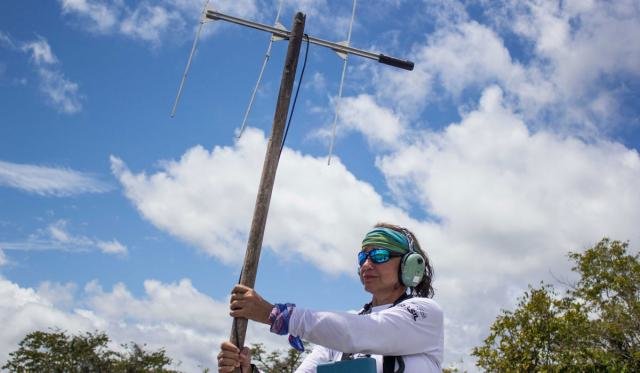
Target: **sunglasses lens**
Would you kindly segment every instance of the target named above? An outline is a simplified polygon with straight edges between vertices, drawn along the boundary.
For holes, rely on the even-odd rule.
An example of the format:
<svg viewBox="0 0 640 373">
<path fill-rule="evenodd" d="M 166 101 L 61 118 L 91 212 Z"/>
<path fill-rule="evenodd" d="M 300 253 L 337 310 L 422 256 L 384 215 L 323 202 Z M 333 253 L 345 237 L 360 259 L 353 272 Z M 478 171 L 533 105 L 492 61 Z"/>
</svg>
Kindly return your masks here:
<svg viewBox="0 0 640 373">
<path fill-rule="evenodd" d="M 358 253 L 358 262 L 360 266 L 362 266 L 366 260 L 368 256 L 368 253 L 362 251 Z"/>
<path fill-rule="evenodd" d="M 377 264 L 381 264 L 389 261 L 390 257 L 390 251 L 386 249 L 374 249 L 368 252 L 362 251 L 358 253 L 358 261 L 360 266 L 363 265 L 367 258 L 370 258 L 373 263 Z"/>
<path fill-rule="evenodd" d="M 373 263 L 379 264 L 384 263 L 388 261 L 390 257 L 390 254 L 388 250 L 382 249 L 375 249 L 371 251 L 370 251 L 369 255 Z"/>
</svg>

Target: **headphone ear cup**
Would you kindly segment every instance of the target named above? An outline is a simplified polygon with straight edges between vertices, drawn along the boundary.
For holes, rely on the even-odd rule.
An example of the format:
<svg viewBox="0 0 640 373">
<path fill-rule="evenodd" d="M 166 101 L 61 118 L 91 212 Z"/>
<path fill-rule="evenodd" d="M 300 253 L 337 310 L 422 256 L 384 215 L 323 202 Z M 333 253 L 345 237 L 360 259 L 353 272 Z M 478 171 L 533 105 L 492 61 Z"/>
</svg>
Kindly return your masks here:
<svg viewBox="0 0 640 373">
<path fill-rule="evenodd" d="M 418 285 L 424 276 L 425 272 L 425 265 L 424 258 L 420 255 L 414 252 L 413 253 L 409 253 L 403 256 L 400 267 L 400 278 L 402 283 L 407 287 L 414 287 Z"/>
</svg>

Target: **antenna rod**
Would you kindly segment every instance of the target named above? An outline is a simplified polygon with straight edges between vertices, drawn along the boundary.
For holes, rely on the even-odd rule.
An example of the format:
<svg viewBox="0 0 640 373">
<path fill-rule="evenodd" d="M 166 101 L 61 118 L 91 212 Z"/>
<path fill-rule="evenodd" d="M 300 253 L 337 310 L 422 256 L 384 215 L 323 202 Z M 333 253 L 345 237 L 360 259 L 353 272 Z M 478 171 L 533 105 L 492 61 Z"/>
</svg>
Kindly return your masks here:
<svg viewBox="0 0 640 373">
<path fill-rule="evenodd" d="M 367 58 L 372 59 L 384 64 L 408 70 L 413 70 L 415 64 L 411 61 L 401 59 L 347 46 L 313 37 L 308 35 L 308 41 L 314 44 L 330 48 L 338 52 L 356 55 Z M 256 29 L 269 32 L 285 39 L 289 39 L 292 33 L 288 31 L 279 29 L 275 27 L 239 18 L 221 13 L 209 9 L 206 13 L 206 17 L 213 20 L 223 20 Z"/>
<path fill-rule="evenodd" d="M 270 58 L 273 44 L 275 37 L 271 36 L 268 46 L 259 75 L 254 88 L 251 95 L 247 108 L 246 108 L 242 123 L 239 132 L 236 137 L 238 140 L 242 135 L 247 123 L 248 117 L 251 111 L 255 97 L 261 82 L 263 74 L 265 70 L 267 64 Z M 284 1 L 280 0 L 278 10 L 276 15 L 275 24 L 278 24 L 283 3 Z"/>
<path fill-rule="evenodd" d="M 195 37 L 192 46 L 187 63 L 178 90 L 170 116 L 172 118 L 174 117 L 177 109 L 177 106 L 181 97 L 183 88 L 192 62 L 192 59 L 196 50 L 198 41 L 200 37 L 201 32 L 205 22 L 205 18 L 204 13 L 208 6 L 209 0 L 206 0 L 203 9 L 201 16 L 200 23 Z"/>
<path fill-rule="evenodd" d="M 344 55 L 341 78 L 337 97 L 335 103 L 334 118 L 332 128 L 332 134 L 330 142 L 327 164 L 330 165 L 336 133 L 337 126 L 337 122 L 342 96 L 344 81 L 346 73 L 346 68 L 348 60 L 348 54 Z M 356 6 L 356 0 L 353 0 L 352 13 L 351 20 L 349 26 L 347 38 L 346 45 L 350 45 L 351 39 L 352 27 L 354 22 Z"/>
</svg>

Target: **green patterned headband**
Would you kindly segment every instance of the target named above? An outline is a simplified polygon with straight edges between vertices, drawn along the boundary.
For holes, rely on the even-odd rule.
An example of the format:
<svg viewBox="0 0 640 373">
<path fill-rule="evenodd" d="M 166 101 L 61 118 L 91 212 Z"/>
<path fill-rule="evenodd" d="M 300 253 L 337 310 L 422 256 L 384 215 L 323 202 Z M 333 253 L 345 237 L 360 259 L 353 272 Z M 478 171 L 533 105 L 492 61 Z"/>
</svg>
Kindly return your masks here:
<svg viewBox="0 0 640 373">
<path fill-rule="evenodd" d="M 409 243 L 406 236 L 402 233 L 389 228 L 381 227 L 377 227 L 367 233 L 362 242 L 362 247 L 369 246 L 374 246 L 386 248 L 392 251 L 403 254 L 410 251 L 409 247 Z"/>
</svg>

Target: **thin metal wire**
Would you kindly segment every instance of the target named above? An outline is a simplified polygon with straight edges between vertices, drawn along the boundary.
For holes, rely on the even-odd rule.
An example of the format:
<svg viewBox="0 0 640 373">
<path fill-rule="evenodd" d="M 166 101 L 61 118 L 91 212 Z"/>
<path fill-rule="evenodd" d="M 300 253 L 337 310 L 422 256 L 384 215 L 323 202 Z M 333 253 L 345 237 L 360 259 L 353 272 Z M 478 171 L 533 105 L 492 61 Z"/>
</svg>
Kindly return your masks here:
<svg viewBox="0 0 640 373">
<path fill-rule="evenodd" d="M 243 120 L 239 131 L 236 137 L 236 140 L 240 138 L 242 135 L 246 126 L 248 117 L 250 113 L 256 94 L 260 84 L 267 64 L 269 60 L 271 55 L 271 51 L 274 40 L 274 36 L 271 36 L 262 66 L 256 83 L 251 95 L 250 100 L 244 114 Z M 275 20 L 274 25 L 277 25 L 279 21 L 283 1 L 280 0 Z"/>
<path fill-rule="evenodd" d="M 339 111 L 339 107 L 342 96 L 343 86 L 346 73 L 346 68 L 348 60 L 348 54 L 346 54 L 343 61 L 342 72 L 340 83 L 339 87 L 338 96 L 335 102 L 335 107 L 333 123 L 332 128 L 332 133 L 329 150 L 328 160 L 327 164 L 330 165 L 336 134 L 337 122 Z M 356 4 L 356 0 L 353 0 L 352 14 L 348 32 L 347 42 L 347 46 L 349 46 L 351 37 L 353 23 L 354 23 Z"/>
<path fill-rule="evenodd" d="M 173 118 L 177 109 L 177 106 L 181 97 L 183 88 L 191 65 L 193 56 L 196 50 L 198 41 L 203 27 L 207 19 L 206 17 L 206 13 L 208 6 L 210 0 L 206 0 L 203 9 L 201 16 L 200 22 L 191 50 L 178 90 L 174 103 L 170 116 Z"/>
</svg>

